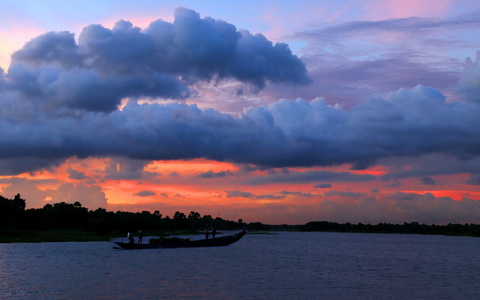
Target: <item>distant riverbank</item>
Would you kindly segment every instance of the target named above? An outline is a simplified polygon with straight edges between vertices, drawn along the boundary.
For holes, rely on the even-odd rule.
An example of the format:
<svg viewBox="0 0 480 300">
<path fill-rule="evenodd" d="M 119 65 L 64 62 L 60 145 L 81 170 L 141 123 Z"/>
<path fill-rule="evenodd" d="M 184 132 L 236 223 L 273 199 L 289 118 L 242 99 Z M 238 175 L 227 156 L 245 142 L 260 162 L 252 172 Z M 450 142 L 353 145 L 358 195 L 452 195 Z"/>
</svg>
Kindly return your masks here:
<svg viewBox="0 0 480 300">
<path fill-rule="evenodd" d="M 260 222 L 246 224 L 247 230 L 251 233 L 263 233 L 289 231 L 306 232 L 333 232 L 356 233 L 410 234 L 436 235 L 459 236 L 465 236 L 480 237 L 480 225 L 476 224 L 466 224 L 430 225 L 420 224 L 416 222 L 397 224 L 380 223 L 375 225 L 367 224 L 353 224 L 347 223 L 341 224 L 333 222 L 320 221 L 318 222 L 310 222 L 304 225 L 270 225 L 259 223 Z M 100 241 L 108 241 L 114 238 L 126 237 L 126 232 L 110 231 L 112 232 L 102 234 L 94 232 L 70 229 L 28 230 L 12 229 L 14 230 L 0 230 L 0 243 L 28 243 L 51 242 L 77 242 Z M 190 229 L 170 230 L 148 230 L 143 232 L 147 236 L 191 235 L 197 234 L 201 235 L 204 231 L 194 228 Z M 132 233 L 136 239 L 137 233 Z"/>
<path fill-rule="evenodd" d="M 214 218 L 210 215 L 201 216 L 198 212 L 192 211 L 188 214 L 177 211 L 172 217 L 162 215 L 158 210 L 152 213 L 148 211 L 136 212 L 114 211 L 107 211 L 101 207 L 95 210 L 89 210 L 77 202 L 72 204 L 63 202 L 51 204 L 46 204 L 43 208 L 31 209 L 26 209 L 26 202 L 18 193 L 13 200 L 0 196 L 0 243 L 36 242 L 107 241 L 113 238 L 126 237 L 128 231 L 135 237 L 140 229 L 145 236 L 159 236 L 173 234 L 177 235 L 202 233 L 206 230 L 239 230 L 246 227 L 247 231 L 254 232 L 285 231 L 309 231 L 330 232 L 412 234 L 466 236 L 480 237 L 480 224 L 467 224 L 429 225 L 413 222 L 400 224 L 380 223 L 375 225 L 358 223 L 358 224 L 317 221 L 309 222 L 303 225 L 270 225 L 259 222 L 244 223 L 241 218 L 237 221 L 227 220 L 218 217 Z"/>
</svg>

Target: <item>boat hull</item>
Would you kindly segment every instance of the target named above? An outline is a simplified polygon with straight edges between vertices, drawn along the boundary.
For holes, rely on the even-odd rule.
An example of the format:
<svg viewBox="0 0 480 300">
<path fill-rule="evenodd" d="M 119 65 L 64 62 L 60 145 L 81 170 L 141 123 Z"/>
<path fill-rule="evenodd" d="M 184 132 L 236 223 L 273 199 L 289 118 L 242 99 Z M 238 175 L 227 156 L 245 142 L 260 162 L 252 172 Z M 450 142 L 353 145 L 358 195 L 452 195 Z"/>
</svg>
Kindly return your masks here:
<svg viewBox="0 0 480 300">
<path fill-rule="evenodd" d="M 192 241 L 173 244 L 137 244 L 133 243 L 113 242 L 118 246 L 123 249 L 133 250 L 140 249 L 148 249 L 171 248 L 184 248 L 203 247 L 207 247 L 226 246 L 230 244 L 234 243 L 241 239 L 245 234 L 244 229 L 242 231 L 233 235 L 223 237 L 208 239 L 196 240 Z"/>
</svg>

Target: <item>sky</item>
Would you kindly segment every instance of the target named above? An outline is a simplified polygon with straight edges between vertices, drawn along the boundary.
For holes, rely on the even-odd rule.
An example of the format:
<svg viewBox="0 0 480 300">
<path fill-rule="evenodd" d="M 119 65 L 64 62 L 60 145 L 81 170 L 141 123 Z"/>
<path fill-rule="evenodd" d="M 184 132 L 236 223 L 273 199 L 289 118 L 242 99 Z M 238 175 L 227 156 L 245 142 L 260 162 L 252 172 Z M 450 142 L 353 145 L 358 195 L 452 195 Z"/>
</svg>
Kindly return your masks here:
<svg viewBox="0 0 480 300">
<path fill-rule="evenodd" d="M 1 1 L 0 7 L 0 193 L 7 198 L 20 193 L 31 209 L 50 203 L 79 201 L 85 208 L 129 211 L 158 210 L 165 216 L 193 211 L 226 219 L 273 224 L 301 224 L 311 221 L 379 223 L 419 222 L 429 224 L 480 223 L 480 51 L 480 2 L 467 0 L 299 1 L 43 1 Z"/>
</svg>

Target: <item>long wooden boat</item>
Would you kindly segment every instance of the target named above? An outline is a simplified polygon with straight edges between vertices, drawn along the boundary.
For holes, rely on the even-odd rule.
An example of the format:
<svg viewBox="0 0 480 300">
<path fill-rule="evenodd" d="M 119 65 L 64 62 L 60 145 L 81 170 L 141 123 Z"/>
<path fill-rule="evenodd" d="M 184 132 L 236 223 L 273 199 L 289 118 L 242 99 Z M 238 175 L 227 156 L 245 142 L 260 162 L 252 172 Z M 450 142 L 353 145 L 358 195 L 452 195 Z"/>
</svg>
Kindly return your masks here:
<svg viewBox="0 0 480 300">
<path fill-rule="evenodd" d="M 170 243 L 150 244 L 151 243 L 145 244 L 130 243 L 118 242 L 113 242 L 117 245 L 122 249 L 134 250 L 135 249 L 147 249 L 170 248 L 178 248 L 201 247 L 206 247 L 225 246 L 236 242 L 242 238 L 246 233 L 244 229 L 239 232 L 232 235 L 221 237 L 212 238 L 208 239 L 194 240 L 193 241 L 180 239 L 178 242 L 174 243 L 168 242 Z"/>
</svg>

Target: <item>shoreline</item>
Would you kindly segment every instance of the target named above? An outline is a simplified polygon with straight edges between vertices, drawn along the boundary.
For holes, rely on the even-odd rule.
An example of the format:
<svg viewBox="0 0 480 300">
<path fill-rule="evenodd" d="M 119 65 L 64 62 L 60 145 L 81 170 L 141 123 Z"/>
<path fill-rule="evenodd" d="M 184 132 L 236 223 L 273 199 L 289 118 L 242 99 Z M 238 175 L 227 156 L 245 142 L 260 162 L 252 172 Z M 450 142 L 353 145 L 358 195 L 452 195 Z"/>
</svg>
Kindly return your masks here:
<svg viewBox="0 0 480 300">
<path fill-rule="evenodd" d="M 124 233 L 117 232 L 113 232 L 106 234 L 101 234 L 85 231 L 73 229 L 52 229 L 48 230 L 0 230 L 0 244 L 21 243 L 37 243 L 60 242 L 94 242 L 105 241 L 105 242 L 124 237 L 126 238 Z M 325 232 L 348 233 L 356 233 L 391 234 L 395 235 L 406 234 L 431 235 L 453 236 L 478 237 L 478 235 L 454 233 L 453 232 L 441 233 L 404 232 L 386 232 L 364 231 L 349 231 L 327 230 L 284 230 L 279 229 L 261 230 L 252 229 L 248 234 L 276 234 L 279 232 Z M 189 230 L 164 230 L 153 230 L 146 233 L 147 236 L 161 236 L 184 235 L 202 235 L 203 232 L 193 229 Z M 138 237 L 134 235 L 135 240 Z M 220 232 L 216 234 L 222 234 Z"/>
</svg>

